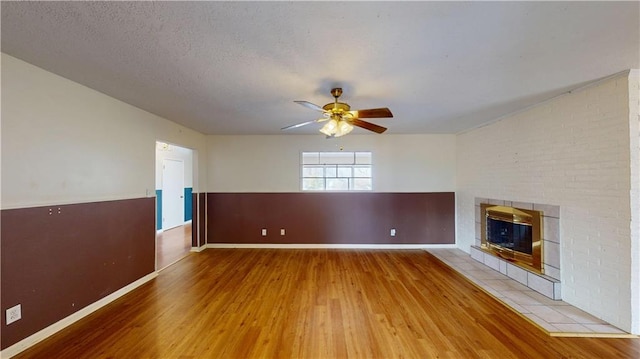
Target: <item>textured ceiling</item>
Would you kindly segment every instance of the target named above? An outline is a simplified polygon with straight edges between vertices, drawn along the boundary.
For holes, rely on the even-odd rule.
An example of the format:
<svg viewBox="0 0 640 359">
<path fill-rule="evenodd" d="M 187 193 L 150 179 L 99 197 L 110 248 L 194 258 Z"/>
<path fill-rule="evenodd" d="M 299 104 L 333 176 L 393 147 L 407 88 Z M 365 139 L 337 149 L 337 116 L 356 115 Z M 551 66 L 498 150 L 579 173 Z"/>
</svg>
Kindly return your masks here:
<svg viewBox="0 0 640 359">
<path fill-rule="evenodd" d="M 586 83 L 631 68 L 640 68 L 640 2 L 327 2 L 2 2 L 1 51 L 205 134 L 280 134 L 280 127 L 317 118 L 318 113 L 296 104 L 292 100 L 305 100 L 321 105 L 332 101 L 330 87 L 341 86 L 345 91 L 341 99 L 356 109 L 390 107 L 395 118 L 370 121 L 390 128 L 388 133 L 457 133 L 526 107 Z M 287 133 L 317 133 L 318 125 L 310 125 Z"/>
</svg>

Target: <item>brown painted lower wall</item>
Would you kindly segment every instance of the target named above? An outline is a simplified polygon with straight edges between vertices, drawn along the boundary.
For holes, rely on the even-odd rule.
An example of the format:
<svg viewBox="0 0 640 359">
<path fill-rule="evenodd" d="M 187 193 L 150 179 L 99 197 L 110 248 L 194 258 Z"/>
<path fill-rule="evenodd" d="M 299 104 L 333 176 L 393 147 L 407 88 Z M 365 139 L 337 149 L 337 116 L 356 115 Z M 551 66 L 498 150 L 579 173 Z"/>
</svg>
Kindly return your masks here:
<svg viewBox="0 0 640 359">
<path fill-rule="evenodd" d="M 200 238 L 199 247 L 205 245 L 207 241 L 206 232 L 207 219 L 206 214 L 206 193 L 198 193 L 198 199 L 200 204 L 199 209 L 199 213 L 198 215 L 200 220 L 198 225 Z"/>
<path fill-rule="evenodd" d="M 135 199 L 18 209 L 1 210 L 1 284 L 2 322 L 1 345 L 3 349 L 76 312 L 154 271 L 155 261 L 155 198 Z M 7 326 L 4 313 L 6 309 L 18 304 L 22 306 L 22 319 Z"/>
<path fill-rule="evenodd" d="M 205 213 L 206 203 L 206 193 L 192 193 L 192 247 L 199 247 L 203 246 L 206 242 L 205 231 L 206 219 Z"/>
<path fill-rule="evenodd" d="M 191 243 L 191 247 L 198 247 L 199 234 L 198 229 L 199 223 L 198 200 L 198 193 L 192 193 L 192 228 Z"/>
<path fill-rule="evenodd" d="M 207 243 L 261 243 L 284 244 L 455 244 L 455 196 L 453 192 L 424 193 L 366 193 L 207 193 Z M 390 228 L 395 228 L 397 232 L 395 237 L 390 236 Z M 261 228 L 267 228 L 267 236 L 261 236 Z M 280 236 L 280 229 L 285 229 L 285 236 Z"/>
</svg>

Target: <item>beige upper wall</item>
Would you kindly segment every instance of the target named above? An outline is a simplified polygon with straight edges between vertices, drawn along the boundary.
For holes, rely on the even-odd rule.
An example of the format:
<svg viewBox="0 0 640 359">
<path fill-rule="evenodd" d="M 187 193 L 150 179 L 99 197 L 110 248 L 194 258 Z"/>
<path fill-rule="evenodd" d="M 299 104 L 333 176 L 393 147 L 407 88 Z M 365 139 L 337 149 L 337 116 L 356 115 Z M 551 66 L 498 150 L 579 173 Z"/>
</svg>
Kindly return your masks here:
<svg viewBox="0 0 640 359">
<path fill-rule="evenodd" d="M 206 136 L 2 53 L 2 208 L 10 208 L 152 196 L 155 192 L 155 141 L 162 141 L 194 149 L 194 191 L 249 192 L 298 192 L 300 185 L 299 155 L 301 151 L 366 150 L 374 152 L 374 190 L 380 192 L 453 191 L 455 182 L 455 135 L 352 135 L 329 141 L 320 135 L 305 136 L 293 135 L 271 136 Z"/>
<path fill-rule="evenodd" d="M 155 153 L 156 139 L 195 149 L 194 160 L 194 191 L 205 182 L 206 171 L 198 171 L 197 167 L 206 165 L 206 137 L 196 132 L 7 55 L 2 53 L 2 135 L 2 209 L 54 204 L 59 204 L 142 197 L 155 195 Z"/>
<path fill-rule="evenodd" d="M 380 192 L 455 191 L 455 135 L 351 135 L 337 140 L 327 140 L 321 135 L 304 136 L 294 135 L 270 136 L 206 136 L 2 53 L 2 209 L 152 196 L 155 192 L 155 142 L 161 141 L 193 149 L 194 174 L 193 183 L 194 191 L 247 192 L 292 192 L 300 189 L 299 155 L 301 151 L 366 150 L 374 152 L 374 190 Z"/>
<path fill-rule="evenodd" d="M 208 136 L 208 190 L 212 192 L 295 192 L 300 191 L 300 153 L 304 151 L 337 151 L 341 148 L 345 151 L 373 151 L 373 179 L 375 192 L 441 192 L 455 190 L 455 135 L 350 135 L 337 139 L 327 139 L 319 133 L 318 135 L 232 136 Z"/>
</svg>

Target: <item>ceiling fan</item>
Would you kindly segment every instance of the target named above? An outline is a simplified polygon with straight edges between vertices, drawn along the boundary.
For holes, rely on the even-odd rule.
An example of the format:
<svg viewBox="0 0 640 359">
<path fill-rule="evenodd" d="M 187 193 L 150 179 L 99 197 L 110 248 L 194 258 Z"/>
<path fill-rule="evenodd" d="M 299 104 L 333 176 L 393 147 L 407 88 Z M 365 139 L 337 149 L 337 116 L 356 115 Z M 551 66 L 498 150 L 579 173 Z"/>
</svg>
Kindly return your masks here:
<svg viewBox="0 0 640 359">
<path fill-rule="evenodd" d="M 349 105 L 338 100 L 342 93 L 342 88 L 332 88 L 331 93 L 335 100 L 333 103 L 329 103 L 321 107 L 307 101 L 293 101 L 299 104 L 306 107 L 323 113 L 323 117 L 319 119 L 292 125 L 282 128 L 282 130 L 288 130 L 314 123 L 318 123 L 328 121 L 319 131 L 329 137 L 339 137 L 347 134 L 353 130 L 353 126 L 360 127 L 380 134 L 386 131 L 387 128 L 362 120 L 361 118 L 389 118 L 394 117 L 388 108 L 380 108 L 351 111 Z"/>
</svg>

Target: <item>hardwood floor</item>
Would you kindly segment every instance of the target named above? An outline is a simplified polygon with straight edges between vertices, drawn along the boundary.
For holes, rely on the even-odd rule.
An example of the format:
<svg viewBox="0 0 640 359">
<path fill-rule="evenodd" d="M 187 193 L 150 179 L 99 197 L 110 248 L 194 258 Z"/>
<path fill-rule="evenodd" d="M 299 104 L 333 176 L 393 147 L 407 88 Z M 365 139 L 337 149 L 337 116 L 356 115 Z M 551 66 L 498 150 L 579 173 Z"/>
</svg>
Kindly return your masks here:
<svg viewBox="0 0 640 359">
<path fill-rule="evenodd" d="M 156 238 L 157 248 L 157 269 L 162 269 L 183 258 L 189 254 L 191 249 L 192 226 L 191 222 L 187 224 L 170 229 L 157 234 Z"/>
<path fill-rule="evenodd" d="M 480 290 L 427 252 L 419 250 L 295 250 L 273 249 L 211 249 L 193 254 L 162 271 L 157 278 L 90 316 L 16 357 L 23 358 L 457 358 L 640 358 L 640 339 L 558 338 L 549 336 Z"/>
</svg>

